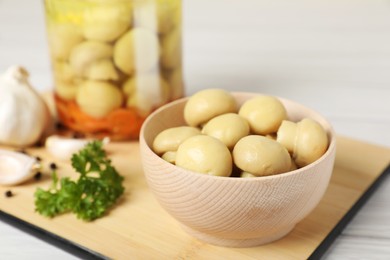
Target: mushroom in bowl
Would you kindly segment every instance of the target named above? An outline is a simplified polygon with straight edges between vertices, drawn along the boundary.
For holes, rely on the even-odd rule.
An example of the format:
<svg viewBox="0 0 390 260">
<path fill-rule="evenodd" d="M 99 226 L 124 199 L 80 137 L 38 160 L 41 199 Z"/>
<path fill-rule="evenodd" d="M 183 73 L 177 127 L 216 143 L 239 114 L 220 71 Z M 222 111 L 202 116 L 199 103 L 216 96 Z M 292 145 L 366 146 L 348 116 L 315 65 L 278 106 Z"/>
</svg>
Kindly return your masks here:
<svg viewBox="0 0 390 260">
<path fill-rule="evenodd" d="M 143 166 L 146 179 L 150 188 L 161 205 L 172 217 L 176 219 L 189 234 L 205 242 L 221 246 L 238 247 L 245 247 L 261 245 L 281 238 L 289 233 L 297 223 L 307 216 L 318 204 L 326 191 L 333 169 L 336 147 L 335 134 L 332 127 L 326 119 L 316 112 L 298 103 L 282 98 L 276 98 L 282 104 L 286 111 L 285 116 L 280 117 L 280 126 L 285 119 L 289 122 L 300 122 L 305 119 L 312 120 L 322 127 L 328 141 L 322 154 L 314 160 L 306 156 L 298 168 L 291 166 L 295 163 L 289 161 L 288 154 L 294 158 L 294 154 L 303 155 L 302 151 L 290 150 L 273 143 L 278 141 L 268 137 L 256 137 L 252 130 L 247 136 L 241 138 L 232 149 L 216 148 L 206 156 L 210 157 L 222 155 L 227 158 L 231 157 L 230 161 L 224 166 L 233 168 L 231 177 L 226 177 L 225 173 L 218 176 L 211 174 L 203 174 L 193 169 L 180 166 L 175 164 L 175 157 L 168 161 L 163 159 L 161 155 L 155 152 L 153 148 L 153 142 L 160 133 L 167 129 L 186 125 L 185 108 L 189 98 L 184 98 L 168 104 L 158 109 L 147 118 L 142 127 L 140 137 L 140 147 Z M 259 142 L 259 146 L 264 143 L 274 149 L 283 151 L 281 156 L 283 163 L 274 159 L 269 160 L 278 162 L 277 170 L 271 172 L 257 172 L 256 167 L 245 168 L 246 159 L 238 159 L 244 162 L 237 167 L 235 157 L 246 151 L 240 147 L 243 142 L 252 143 Z M 232 96 L 237 104 L 237 113 L 245 102 L 254 98 L 266 96 L 258 93 L 231 92 Z M 290 127 L 296 132 L 290 133 L 284 129 L 282 133 L 282 140 L 291 143 L 291 135 L 299 133 L 300 125 Z M 253 178 L 244 178 L 252 168 L 256 171 Z M 234 175 L 234 171 L 241 167 L 241 174 Z M 230 108 L 219 114 L 230 113 L 234 112 Z M 180 144 L 177 151 L 167 151 L 174 154 L 180 151 Z M 208 123 L 199 121 L 201 127 Z M 253 157 L 259 153 L 248 153 Z M 188 138 L 194 140 L 197 135 Z M 219 163 L 219 159 L 210 158 Z"/>
</svg>

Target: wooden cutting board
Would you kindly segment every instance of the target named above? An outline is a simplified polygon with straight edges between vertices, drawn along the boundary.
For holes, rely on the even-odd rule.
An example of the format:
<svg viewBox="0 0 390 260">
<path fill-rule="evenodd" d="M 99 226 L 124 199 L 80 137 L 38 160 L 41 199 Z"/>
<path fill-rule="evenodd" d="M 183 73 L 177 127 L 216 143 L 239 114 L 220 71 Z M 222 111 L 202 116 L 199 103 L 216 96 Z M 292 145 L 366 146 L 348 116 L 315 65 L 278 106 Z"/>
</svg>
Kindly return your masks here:
<svg viewBox="0 0 390 260">
<path fill-rule="evenodd" d="M 32 155 L 40 156 L 45 167 L 41 181 L 32 180 L 16 187 L 0 187 L 0 219 L 29 232 L 45 240 L 84 258 L 143 259 L 215 259 L 222 256 L 226 259 L 303 259 L 314 258 L 323 254 L 330 244 L 367 197 L 387 174 L 390 170 L 384 171 L 390 162 L 390 149 L 369 144 L 343 137 L 338 137 L 337 152 L 334 172 L 328 190 L 320 203 L 310 215 L 297 225 L 289 235 L 278 241 L 262 246 L 250 248 L 227 248 L 210 245 L 199 241 L 187 235 L 176 221 L 161 208 L 147 187 L 141 166 L 138 142 L 111 143 L 106 148 L 116 168 L 125 178 L 125 193 L 117 205 L 104 217 L 93 222 L 87 223 L 81 221 L 71 214 L 67 214 L 51 219 L 46 218 L 34 212 L 34 201 L 33 194 L 37 187 L 48 188 L 50 181 L 48 166 L 51 162 L 56 162 L 59 167 L 58 176 L 76 176 L 69 164 L 56 161 L 40 147 L 26 150 Z M 10 189 L 15 195 L 7 199 L 3 194 Z"/>
</svg>

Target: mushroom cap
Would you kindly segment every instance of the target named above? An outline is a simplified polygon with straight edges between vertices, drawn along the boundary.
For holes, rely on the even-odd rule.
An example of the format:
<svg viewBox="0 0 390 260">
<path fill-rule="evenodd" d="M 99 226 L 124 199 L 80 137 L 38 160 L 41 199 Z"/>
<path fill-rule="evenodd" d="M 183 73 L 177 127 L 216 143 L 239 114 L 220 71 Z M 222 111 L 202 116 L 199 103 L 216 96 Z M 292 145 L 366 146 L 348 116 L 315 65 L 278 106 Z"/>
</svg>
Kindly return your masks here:
<svg viewBox="0 0 390 260">
<path fill-rule="evenodd" d="M 85 38 L 98 41 L 108 42 L 112 42 L 125 32 L 131 24 L 132 20 L 132 16 L 131 3 L 122 2 L 118 2 L 113 5 L 109 4 L 97 5 L 92 8 L 88 8 L 84 11 L 83 20 L 83 33 Z"/>
<path fill-rule="evenodd" d="M 250 178 L 257 177 L 257 176 L 251 173 L 247 172 L 243 171 L 245 172 L 241 172 L 240 177 L 243 178 Z"/>
<path fill-rule="evenodd" d="M 295 162 L 298 167 L 302 167 L 307 165 L 313 162 L 322 156 L 326 152 L 328 145 L 328 139 L 327 134 L 323 127 L 313 119 L 306 118 L 297 123 L 285 120 L 281 125 L 277 133 L 277 141 L 283 145 L 292 155 Z"/>
<path fill-rule="evenodd" d="M 257 176 L 263 176 L 272 175 L 289 171 L 291 164 L 290 156 L 287 150 L 279 143 L 263 136 L 255 135 L 249 135 L 238 141 L 233 150 L 233 155 L 234 163 L 242 170 Z"/>
<path fill-rule="evenodd" d="M 112 111 L 120 107 L 123 101 L 123 97 L 121 91 L 114 85 L 109 82 L 88 80 L 83 83 L 79 86 L 76 96 L 76 102 L 80 107 L 82 111 L 91 116 L 97 118 L 102 118 L 107 115 Z"/>
<path fill-rule="evenodd" d="M 198 128 L 187 126 L 180 126 L 178 127 L 169 128 L 159 133 L 156 137 L 153 142 L 153 149 L 156 154 L 163 154 L 169 151 L 176 151 L 181 143 L 187 139 L 193 136 L 201 134 L 200 130 Z"/>
<path fill-rule="evenodd" d="M 115 68 L 113 63 L 111 59 L 102 59 L 91 63 L 87 68 L 85 72 L 85 76 L 89 79 L 98 80 L 117 80 L 119 79 L 119 75 Z"/>
<path fill-rule="evenodd" d="M 160 54 L 160 49 L 158 37 L 152 32 L 146 29 L 140 28 L 135 28 L 128 31 L 121 36 L 116 42 L 114 46 L 113 53 L 113 57 L 114 63 L 124 74 L 130 75 L 136 70 L 139 72 L 146 72 L 153 68 L 157 65 Z"/>
<path fill-rule="evenodd" d="M 67 60 L 73 48 L 78 44 L 83 41 L 83 37 L 79 27 L 75 25 L 59 23 L 50 23 L 47 28 L 48 41 L 50 48 L 51 55 L 58 60 Z"/>
<path fill-rule="evenodd" d="M 297 129 L 297 123 L 291 121 L 285 120 L 283 120 L 283 121 L 279 128 L 277 132 L 277 136 L 276 140 L 280 143 L 292 154 L 294 151 L 296 143 Z"/>
<path fill-rule="evenodd" d="M 164 153 L 161 157 L 161 158 L 170 163 L 175 164 L 176 162 L 176 151 L 168 151 Z"/>
<path fill-rule="evenodd" d="M 168 69 L 172 69 L 180 67 L 181 61 L 182 42 L 181 41 L 181 31 L 177 29 L 175 29 L 167 34 L 162 38 L 161 47 L 162 48 L 161 53 L 161 63 L 164 68 Z"/>
<path fill-rule="evenodd" d="M 198 92 L 191 96 L 188 100 L 184 108 L 184 118 L 187 124 L 191 126 L 198 126 L 205 123 L 214 117 L 222 114 L 236 112 L 237 110 L 237 104 L 233 96 L 228 92 L 224 90 L 220 89 L 207 89 Z"/>
<path fill-rule="evenodd" d="M 216 138 L 223 142 L 229 149 L 233 149 L 234 145 L 243 137 L 248 135 L 250 130 L 248 122 L 243 118 L 237 114 L 233 113 L 227 113 L 213 118 L 206 123 L 202 129 L 202 133 Z"/>
<path fill-rule="evenodd" d="M 215 138 L 205 135 L 199 135 L 188 138 L 179 147 L 176 154 L 176 165 L 183 168 L 193 171 L 210 175 L 219 176 L 230 176 L 232 171 L 232 158 L 229 150 L 222 142 Z"/>
<path fill-rule="evenodd" d="M 73 71 L 79 76 L 83 76 L 88 68 L 91 64 L 102 59 L 110 59 L 113 53 L 113 49 L 111 45 L 102 42 L 96 41 L 84 41 L 72 48 L 69 59 L 69 63 Z"/>
<path fill-rule="evenodd" d="M 285 108 L 283 104 L 276 98 L 271 96 L 257 96 L 246 101 L 241 107 L 239 111 L 239 115 L 245 118 L 249 123 L 252 133 L 256 134 L 265 135 L 273 133 L 277 131 L 279 127 L 283 120 L 287 118 L 287 113 Z"/>
<path fill-rule="evenodd" d="M 138 113 L 145 116 L 149 114 L 152 110 L 161 105 L 168 102 L 170 97 L 170 87 L 164 78 L 158 75 L 151 73 L 143 73 L 138 75 L 131 77 L 124 83 L 122 89 L 125 94 L 127 98 L 126 103 L 127 107 L 135 107 L 138 111 Z"/>
<path fill-rule="evenodd" d="M 306 118 L 297 123 L 297 137 L 293 154 L 293 157 L 296 163 L 300 167 L 305 166 L 315 161 L 321 157 L 326 151 L 329 143 L 326 131 L 324 129 L 319 123 L 312 119 Z"/>
</svg>

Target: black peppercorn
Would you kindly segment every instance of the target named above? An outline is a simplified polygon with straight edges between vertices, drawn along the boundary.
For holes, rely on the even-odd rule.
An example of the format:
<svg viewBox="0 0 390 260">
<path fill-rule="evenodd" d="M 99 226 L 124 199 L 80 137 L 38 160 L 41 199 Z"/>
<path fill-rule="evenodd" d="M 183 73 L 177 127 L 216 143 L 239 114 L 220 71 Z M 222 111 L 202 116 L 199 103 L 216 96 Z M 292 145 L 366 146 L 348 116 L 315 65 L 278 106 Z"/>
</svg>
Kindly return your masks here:
<svg viewBox="0 0 390 260">
<path fill-rule="evenodd" d="M 8 197 L 12 197 L 13 195 L 12 191 L 10 190 L 9 190 L 5 192 L 5 196 Z"/>
<path fill-rule="evenodd" d="M 51 162 L 49 166 L 51 170 L 56 170 L 57 169 L 57 165 L 53 162 L 52 163 Z"/>
<path fill-rule="evenodd" d="M 42 175 L 43 174 L 39 171 L 34 175 L 34 179 L 36 180 L 40 180 Z"/>
<path fill-rule="evenodd" d="M 42 161 L 41 157 L 37 156 L 35 157 L 38 162 L 41 162 Z"/>
</svg>

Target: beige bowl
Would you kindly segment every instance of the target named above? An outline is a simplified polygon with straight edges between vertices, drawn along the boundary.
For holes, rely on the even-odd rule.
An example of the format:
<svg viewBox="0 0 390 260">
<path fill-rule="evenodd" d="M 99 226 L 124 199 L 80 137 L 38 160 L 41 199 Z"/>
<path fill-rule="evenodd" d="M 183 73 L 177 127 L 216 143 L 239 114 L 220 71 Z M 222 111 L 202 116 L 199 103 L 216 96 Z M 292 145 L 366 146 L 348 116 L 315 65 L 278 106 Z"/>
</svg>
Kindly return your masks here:
<svg viewBox="0 0 390 260">
<path fill-rule="evenodd" d="M 152 151 L 151 146 L 156 135 L 164 129 L 185 124 L 183 117 L 183 109 L 187 99 L 185 98 L 166 105 L 157 110 L 149 116 L 142 126 L 140 137 L 140 146 L 143 166 L 148 185 L 163 208 L 178 221 L 189 234 L 205 242 L 221 246 L 236 247 L 249 247 L 268 243 L 281 238 L 290 232 L 296 224 L 308 215 L 316 206 L 322 198 L 329 183 L 333 168 L 336 148 L 335 134 L 330 124 L 319 114 L 303 106 L 292 101 L 280 98 L 287 110 L 289 119 L 295 121 L 308 117 L 317 121 L 327 130 L 330 141 L 329 149 L 320 159 L 309 165 L 294 171 L 272 176 L 249 178 L 220 177 L 201 174 L 180 168 L 165 161 Z M 248 93 L 233 93 L 240 106 L 245 100 L 260 94 Z"/>
</svg>

